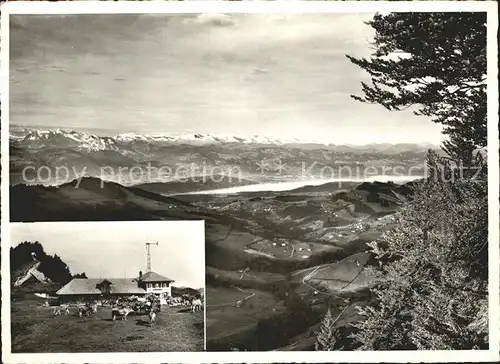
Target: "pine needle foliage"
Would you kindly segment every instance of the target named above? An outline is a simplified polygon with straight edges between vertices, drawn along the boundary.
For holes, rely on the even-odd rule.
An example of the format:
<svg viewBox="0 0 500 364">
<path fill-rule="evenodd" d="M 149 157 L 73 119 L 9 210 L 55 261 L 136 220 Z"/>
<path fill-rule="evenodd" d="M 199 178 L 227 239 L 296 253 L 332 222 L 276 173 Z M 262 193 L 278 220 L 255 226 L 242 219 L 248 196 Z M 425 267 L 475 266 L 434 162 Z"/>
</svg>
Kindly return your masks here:
<svg viewBox="0 0 500 364">
<path fill-rule="evenodd" d="M 338 332 L 335 327 L 336 321 L 333 316 L 329 308 L 326 314 L 321 323 L 320 331 L 317 334 L 317 340 L 315 344 L 315 351 L 332 351 L 336 350 L 336 346 L 338 334 Z"/>
</svg>

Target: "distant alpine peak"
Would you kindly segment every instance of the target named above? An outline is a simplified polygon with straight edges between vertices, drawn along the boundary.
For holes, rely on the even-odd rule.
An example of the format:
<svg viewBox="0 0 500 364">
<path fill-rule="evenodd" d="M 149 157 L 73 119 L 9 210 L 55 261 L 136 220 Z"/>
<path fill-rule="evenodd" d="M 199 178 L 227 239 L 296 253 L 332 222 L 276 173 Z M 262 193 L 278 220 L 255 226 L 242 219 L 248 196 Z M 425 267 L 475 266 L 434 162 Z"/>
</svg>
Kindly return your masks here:
<svg viewBox="0 0 500 364">
<path fill-rule="evenodd" d="M 116 150 L 116 143 L 113 138 L 100 136 L 83 132 L 69 131 L 58 128 L 53 130 L 27 129 L 10 131 L 9 135 L 9 139 L 14 142 L 20 143 L 28 147 L 34 147 L 34 148 L 46 146 L 71 147 L 81 150 L 93 151 L 104 150 Z"/>
</svg>

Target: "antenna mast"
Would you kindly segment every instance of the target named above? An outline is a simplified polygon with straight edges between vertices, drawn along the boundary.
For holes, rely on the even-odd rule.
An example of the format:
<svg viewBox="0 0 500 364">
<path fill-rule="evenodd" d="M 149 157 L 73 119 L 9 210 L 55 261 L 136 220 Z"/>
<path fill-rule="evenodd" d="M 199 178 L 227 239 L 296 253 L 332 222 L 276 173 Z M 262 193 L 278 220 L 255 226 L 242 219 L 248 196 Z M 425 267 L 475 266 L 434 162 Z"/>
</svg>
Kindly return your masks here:
<svg viewBox="0 0 500 364">
<path fill-rule="evenodd" d="M 155 243 L 146 243 L 147 259 L 147 272 L 151 272 L 151 256 L 150 247 L 151 245 L 155 245 L 157 246 L 160 244 L 157 242 Z"/>
</svg>

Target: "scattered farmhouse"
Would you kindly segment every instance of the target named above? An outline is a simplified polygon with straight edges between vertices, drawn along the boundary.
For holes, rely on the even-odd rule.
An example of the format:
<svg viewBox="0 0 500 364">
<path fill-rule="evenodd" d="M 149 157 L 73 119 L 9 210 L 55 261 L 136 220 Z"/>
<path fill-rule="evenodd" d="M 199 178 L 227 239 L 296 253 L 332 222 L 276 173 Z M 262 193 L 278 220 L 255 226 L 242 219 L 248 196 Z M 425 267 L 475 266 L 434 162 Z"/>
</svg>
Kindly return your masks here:
<svg viewBox="0 0 500 364">
<path fill-rule="evenodd" d="M 81 300 L 91 300 L 122 297 L 135 296 L 142 297 L 152 293 L 158 297 L 163 305 L 171 295 L 171 285 L 174 281 L 155 272 L 150 271 L 143 275 L 141 271 L 138 278 L 75 278 L 60 289 L 56 294 L 62 302 Z"/>
</svg>

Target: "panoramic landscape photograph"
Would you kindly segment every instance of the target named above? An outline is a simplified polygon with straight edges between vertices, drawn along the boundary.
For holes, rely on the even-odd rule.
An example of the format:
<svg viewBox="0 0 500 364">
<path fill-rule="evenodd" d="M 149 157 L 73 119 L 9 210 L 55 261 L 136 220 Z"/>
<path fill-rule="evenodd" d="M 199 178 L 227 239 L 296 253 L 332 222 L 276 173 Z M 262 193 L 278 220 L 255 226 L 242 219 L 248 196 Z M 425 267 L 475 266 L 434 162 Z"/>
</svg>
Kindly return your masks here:
<svg viewBox="0 0 500 364">
<path fill-rule="evenodd" d="M 30 252 L 56 254 L 69 266 L 62 285 L 83 272 L 102 286 L 102 278 L 137 278 L 140 269 L 146 275 L 146 243 L 160 243 L 150 247 L 154 272 L 181 281 L 169 267 L 176 258 L 162 252 L 162 246 L 173 243 L 182 254 L 203 254 L 203 284 L 182 283 L 195 290 L 205 286 L 201 311 L 192 301 L 202 297 L 186 292 L 188 304 L 159 313 L 156 324 L 145 318 L 112 323 L 111 307 L 102 322 L 93 317 L 83 318 L 100 330 L 112 330 L 121 324 L 135 328 L 122 338 L 132 350 L 140 350 L 142 341 L 151 339 L 157 349 L 173 344 L 151 334 L 169 320 L 178 320 L 178 325 L 203 326 L 201 312 L 206 311 L 206 351 L 488 350 L 488 217 L 486 79 L 486 13 L 317 13 L 73 15 L 11 15 L 10 20 L 10 100 L 9 133 L 10 219 L 12 223 L 105 222 L 124 221 L 98 242 L 102 250 L 116 231 L 123 237 L 133 230 L 130 221 L 204 220 L 204 247 L 189 248 L 183 239 L 143 238 L 114 243 L 117 270 L 93 270 L 93 265 L 108 258 L 93 249 L 97 262 L 74 261 L 67 247 L 57 249 L 35 234 L 13 237 L 11 256 L 22 248 L 24 258 L 11 267 L 14 280 L 23 279 L 36 263 Z M 13 311 L 13 350 L 35 350 L 34 328 L 14 320 L 21 315 Z M 16 298 L 12 310 L 34 310 L 40 316 L 52 314 L 52 310 L 37 310 L 44 300 L 21 291 L 24 283 L 11 292 L 29 298 L 29 305 Z M 63 315 L 56 318 L 69 327 L 80 319 Z M 194 349 L 199 350 L 199 342 L 189 341 Z M 41 245 L 17 245 L 24 241 Z M 101 342 L 109 349 L 116 344 Z"/>
<path fill-rule="evenodd" d="M 202 221 L 175 222 L 171 221 L 138 221 L 125 224 L 121 222 L 67 222 L 11 223 L 10 271 L 11 317 L 11 349 L 13 353 L 60 353 L 204 351 L 204 300 L 205 278 L 204 228 Z M 178 249 L 181 242 L 184 249 Z"/>
</svg>

